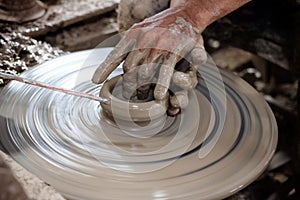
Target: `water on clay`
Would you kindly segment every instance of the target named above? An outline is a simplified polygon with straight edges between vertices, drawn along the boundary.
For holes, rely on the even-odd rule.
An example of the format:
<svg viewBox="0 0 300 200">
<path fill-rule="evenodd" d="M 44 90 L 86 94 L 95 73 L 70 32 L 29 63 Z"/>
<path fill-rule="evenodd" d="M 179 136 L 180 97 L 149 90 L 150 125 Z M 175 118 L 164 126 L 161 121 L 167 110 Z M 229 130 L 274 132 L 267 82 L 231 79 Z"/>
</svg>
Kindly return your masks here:
<svg viewBox="0 0 300 200">
<path fill-rule="evenodd" d="M 149 93 L 147 98 L 143 100 L 139 100 L 137 96 L 136 95 L 131 97 L 130 99 L 125 98 L 122 94 L 123 91 L 122 84 L 120 81 L 118 84 L 117 83 L 113 89 L 113 94 L 116 98 L 121 100 L 123 101 L 127 101 L 133 103 L 133 102 L 140 103 L 152 101 L 154 99 L 153 96 L 153 88 L 150 89 Z"/>
<path fill-rule="evenodd" d="M 18 83 L 13 81 L 3 89 L 0 95 L 0 125 L 3 130 L 0 137 L 4 147 L 19 163 L 50 184 L 68 198 L 92 200 L 99 199 L 221 199 L 244 187 L 256 178 L 265 168 L 275 150 L 277 139 L 277 131 L 274 117 L 270 109 L 261 97 L 247 84 L 233 75 L 225 72 L 220 72 L 225 83 L 226 97 L 226 103 L 220 97 L 221 87 L 211 67 L 207 66 L 200 72 L 203 79 L 192 93 L 189 106 L 178 116 L 173 118 L 168 117 L 162 129 L 151 138 L 144 139 L 130 136 L 122 131 L 113 120 L 107 118 L 101 114 L 101 106 L 96 102 Z M 24 73 L 22 76 L 53 85 L 88 93 L 98 95 L 102 85 L 95 85 L 90 80 L 95 70 L 111 50 L 107 48 L 75 53 L 52 60 Z M 207 156 L 199 158 L 199 153 L 213 143 L 214 144 Z M 111 76 L 119 75 L 122 71 L 119 67 Z"/>
</svg>

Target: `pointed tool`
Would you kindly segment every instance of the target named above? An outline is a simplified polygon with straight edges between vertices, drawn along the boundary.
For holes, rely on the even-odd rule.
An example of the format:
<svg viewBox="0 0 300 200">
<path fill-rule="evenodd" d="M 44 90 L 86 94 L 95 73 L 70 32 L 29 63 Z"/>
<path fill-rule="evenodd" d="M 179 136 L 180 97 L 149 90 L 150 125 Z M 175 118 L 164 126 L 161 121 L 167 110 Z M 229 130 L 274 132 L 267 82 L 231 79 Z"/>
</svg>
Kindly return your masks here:
<svg viewBox="0 0 300 200">
<path fill-rule="evenodd" d="M 55 91 L 60 92 L 67 94 L 76 96 L 89 99 L 92 100 L 97 101 L 101 103 L 108 103 L 108 100 L 94 95 L 82 92 L 75 91 L 62 88 L 55 87 L 44 83 L 39 82 L 26 78 L 2 72 L 0 72 L 0 78 L 6 79 L 8 80 L 12 80 L 27 84 Z"/>
</svg>

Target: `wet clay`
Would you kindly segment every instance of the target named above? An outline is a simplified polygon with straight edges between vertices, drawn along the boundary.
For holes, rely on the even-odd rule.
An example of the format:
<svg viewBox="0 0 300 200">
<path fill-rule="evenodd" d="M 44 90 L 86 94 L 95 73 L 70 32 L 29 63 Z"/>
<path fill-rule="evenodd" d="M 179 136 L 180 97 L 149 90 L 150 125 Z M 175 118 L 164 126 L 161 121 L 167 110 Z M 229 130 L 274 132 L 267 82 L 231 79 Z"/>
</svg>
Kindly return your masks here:
<svg viewBox="0 0 300 200">
<path fill-rule="evenodd" d="M 176 63 L 192 50 L 197 43 L 200 36 L 201 30 L 193 25 L 185 19 L 184 12 L 177 16 L 176 12 L 182 12 L 174 9 L 166 13 L 163 19 L 159 18 L 159 14 L 147 19 L 143 22 L 139 24 L 135 24 L 125 35 L 114 49 L 96 71 L 93 77 L 93 82 L 98 83 L 102 83 L 115 68 L 124 60 L 123 69 L 125 74 L 124 78 L 123 91 L 124 96 L 128 98 L 136 93 L 141 100 L 148 97 L 151 82 L 153 82 L 154 75 L 159 71 L 154 92 L 154 98 L 157 100 L 165 99 L 168 94 L 168 90 L 172 79 L 174 70 Z M 195 74 L 188 74 L 187 76 L 179 74 L 174 79 L 180 84 L 185 88 L 183 89 L 195 87 L 197 82 L 190 76 L 195 77 Z M 166 41 L 156 37 L 158 34 L 169 39 Z M 184 83 L 187 79 L 191 79 L 190 83 Z M 148 43 L 152 43 L 156 45 L 150 47 Z M 156 70 L 159 65 L 160 69 Z"/>
<path fill-rule="evenodd" d="M 135 100 L 135 102 L 125 99 L 122 94 L 122 76 L 118 76 L 106 81 L 102 87 L 100 93 L 100 97 L 104 99 L 108 99 L 108 103 L 101 103 L 101 107 L 105 113 L 114 118 L 120 119 L 126 121 L 131 121 L 140 122 L 152 120 L 156 120 L 165 114 L 168 104 L 168 100 L 167 98 L 161 101 L 158 101 L 149 99 L 142 101 Z M 128 113 L 127 111 L 128 108 Z M 128 114 L 129 111 L 129 116 Z"/>
</svg>

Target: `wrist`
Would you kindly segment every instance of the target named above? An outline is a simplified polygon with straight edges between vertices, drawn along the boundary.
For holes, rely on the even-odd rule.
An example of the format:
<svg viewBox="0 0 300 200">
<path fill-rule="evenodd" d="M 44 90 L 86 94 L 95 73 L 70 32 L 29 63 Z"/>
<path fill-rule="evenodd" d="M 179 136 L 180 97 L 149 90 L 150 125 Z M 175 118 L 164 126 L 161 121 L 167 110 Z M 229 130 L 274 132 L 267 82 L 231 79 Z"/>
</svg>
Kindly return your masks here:
<svg viewBox="0 0 300 200">
<path fill-rule="evenodd" d="M 171 0 L 171 4 L 170 7 L 173 8 L 177 7 L 184 11 L 189 18 L 189 20 L 192 24 L 193 26 L 201 29 L 205 29 L 210 24 L 226 15 L 242 6 L 243 5 L 250 1 L 251 0 L 191 0 L 185 1 L 187 0 Z"/>
<path fill-rule="evenodd" d="M 170 3 L 170 8 L 176 7 L 182 5 L 184 5 L 185 1 L 186 0 L 171 0 Z"/>
</svg>

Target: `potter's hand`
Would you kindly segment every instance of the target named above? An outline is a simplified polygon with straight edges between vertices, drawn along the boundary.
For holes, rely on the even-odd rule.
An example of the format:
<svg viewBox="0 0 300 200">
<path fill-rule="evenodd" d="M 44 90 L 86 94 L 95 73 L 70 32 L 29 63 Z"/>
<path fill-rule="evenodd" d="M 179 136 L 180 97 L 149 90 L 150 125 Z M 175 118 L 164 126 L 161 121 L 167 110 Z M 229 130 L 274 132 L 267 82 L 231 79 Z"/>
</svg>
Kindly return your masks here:
<svg viewBox="0 0 300 200">
<path fill-rule="evenodd" d="M 197 84 L 195 70 L 190 70 L 186 73 L 180 72 L 174 72 L 174 68 L 177 62 L 190 53 L 193 48 L 198 57 L 199 62 L 203 62 L 206 58 L 206 54 L 203 47 L 203 41 L 201 35 L 202 28 L 197 27 L 189 16 L 185 7 L 173 7 L 152 17 L 147 19 L 141 23 L 135 25 L 125 33 L 125 35 L 119 43 L 97 70 L 94 75 L 93 82 L 98 83 L 102 83 L 115 68 L 124 60 L 123 68 L 125 74 L 124 76 L 123 95 L 128 98 L 132 97 L 137 91 L 137 96 L 141 99 L 146 98 L 150 87 L 150 83 L 156 82 L 156 86 L 154 92 L 154 98 L 158 100 L 166 98 L 171 81 L 183 89 L 188 89 L 193 88 Z M 156 71 L 160 71 L 155 82 L 155 77 Z M 178 102 L 175 106 L 178 107 Z M 170 102 L 176 102 L 174 100 Z"/>
<path fill-rule="evenodd" d="M 173 116 L 179 113 L 181 109 L 183 109 L 187 106 L 189 101 L 188 96 L 188 90 L 192 89 L 196 87 L 198 82 L 197 74 L 197 70 L 206 60 L 206 54 L 204 48 L 200 46 L 196 46 L 187 57 L 187 60 L 184 60 L 175 66 L 175 70 L 173 74 L 172 81 L 170 88 L 171 93 L 169 97 L 169 102 L 170 104 L 168 108 L 168 114 Z"/>
<path fill-rule="evenodd" d="M 201 45 L 196 45 L 198 41 L 201 41 L 201 31 L 211 23 L 241 6 L 250 0 L 235 0 L 231 1 L 225 0 L 191 0 L 187 1 L 181 0 L 173 0 L 173 7 L 166 10 L 154 16 L 147 19 L 141 23 L 135 25 L 125 33 L 125 35 L 119 43 L 97 70 L 93 77 L 93 82 L 98 83 L 102 83 L 115 68 L 124 60 L 123 68 L 125 73 L 124 78 L 124 97 L 131 97 L 138 87 L 137 95 L 142 97 L 149 88 L 149 83 L 155 79 L 156 71 L 159 71 L 154 92 L 154 98 L 159 100 L 167 97 L 168 89 L 172 79 L 175 84 L 181 82 L 178 78 L 189 77 L 190 81 L 194 75 L 193 69 L 185 75 L 174 73 L 174 69 L 178 61 L 190 53 L 192 49 L 202 49 Z M 170 102 L 175 105 L 180 99 L 178 95 L 177 100 L 171 97 Z M 186 96 L 186 92 L 182 92 L 182 96 Z"/>
</svg>

